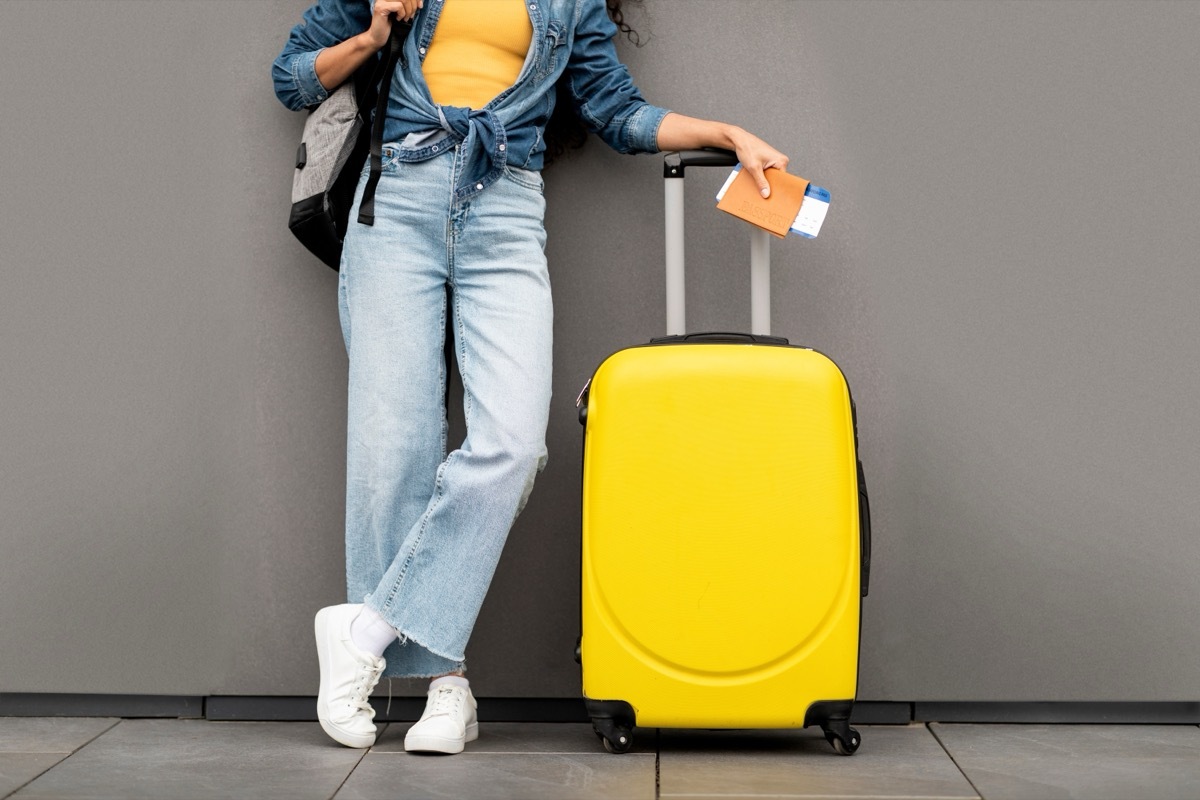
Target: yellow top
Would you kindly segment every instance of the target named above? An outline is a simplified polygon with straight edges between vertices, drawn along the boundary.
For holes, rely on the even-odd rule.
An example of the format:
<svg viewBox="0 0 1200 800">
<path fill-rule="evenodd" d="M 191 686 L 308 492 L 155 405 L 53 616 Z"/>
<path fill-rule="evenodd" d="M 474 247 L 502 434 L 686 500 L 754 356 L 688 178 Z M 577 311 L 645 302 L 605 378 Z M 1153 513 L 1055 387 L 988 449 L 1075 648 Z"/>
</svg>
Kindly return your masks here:
<svg viewBox="0 0 1200 800">
<path fill-rule="evenodd" d="M 423 65 L 424 76 L 435 103 L 477 109 L 514 84 L 523 66 L 532 38 L 532 24 L 524 0 L 439 0 L 444 5 Z"/>
</svg>

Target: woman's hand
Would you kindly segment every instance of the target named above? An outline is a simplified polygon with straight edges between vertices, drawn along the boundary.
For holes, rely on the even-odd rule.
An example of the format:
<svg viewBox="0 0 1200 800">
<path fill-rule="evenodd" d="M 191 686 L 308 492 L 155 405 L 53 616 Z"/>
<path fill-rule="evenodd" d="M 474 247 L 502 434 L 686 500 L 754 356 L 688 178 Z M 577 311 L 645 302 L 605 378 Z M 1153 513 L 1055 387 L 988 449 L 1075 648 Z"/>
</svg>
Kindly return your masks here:
<svg viewBox="0 0 1200 800">
<path fill-rule="evenodd" d="M 407 21 L 411 19 L 423 5 L 423 0 L 376 0 L 373 7 L 371 24 L 364 35 L 376 51 L 386 44 L 391 32 L 393 13 L 398 19 Z"/>
<path fill-rule="evenodd" d="M 733 147 L 742 165 L 753 177 L 763 197 L 769 197 L 770 187 L 764 173 L 766 169 L 775 168 L 786 171 L 789 161 L 788 157 L 761 139 L 740 128 L 734 128 L 730 133 Z"/>
<path fill-rule="evenodd" d="M 325 48 L 318 53 L 314 66 L 318 79 L 325 88 L 331 91 L 342 84 L 363 64 L 386 44 L 391 34 L 393 14 L 404 20 L 410 20 L 423 5 L 423 0 L 375 0 L 370 25 L 367 30 L 336 45 Z"/>
<path fill-rule="evenodd" d="M 743 166 L 754 179 L 764 198 L 770 195 L 770 186 L 764 174 L 765 170 L 773 167 L 786 170 L 789 162 L 788 157 L 761 139 L 739 127 L 720 122 L 694 118 L 671 112 L 663 120 L 658 130 L 657 145 L 662 150 L 680 150 L 705 147 L 716 147 L 734 150 Z"/>
</svg>

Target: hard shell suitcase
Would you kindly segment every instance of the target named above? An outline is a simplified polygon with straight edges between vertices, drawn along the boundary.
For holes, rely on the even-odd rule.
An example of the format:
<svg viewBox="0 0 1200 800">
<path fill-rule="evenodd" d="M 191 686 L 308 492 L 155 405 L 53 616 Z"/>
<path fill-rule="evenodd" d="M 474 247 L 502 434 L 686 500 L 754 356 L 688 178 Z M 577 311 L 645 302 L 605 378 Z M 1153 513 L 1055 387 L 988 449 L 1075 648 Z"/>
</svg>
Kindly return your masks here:
<svg viewBox="0 0 1200 800">
<path fill-rule="evenodd" d="M 582 551 L 582 632 L 579 648 L 585 702 L 597 733 L 611 753 L 629 750 L 635 725 L 671 728 L 799 728 L 819 724 L 837 753 L 853 754 L 861 740 L 848 721 L 856 694 L 861 599 L 868 591 L 870 521 L 862 468 L 858 459 L 855 409 L 842 372 L 827 356 L 769 335 L 769 234 L 755 230 L 752 251 L 753 334 L 683 334 L 682 179 L 687 165 L 733 166 L 735 159 L 728 152 L 693 151 L 667 155 L 668 337 L 618 351 L 602 362 L 578 398 L 584 427 Z"/>
</svg>

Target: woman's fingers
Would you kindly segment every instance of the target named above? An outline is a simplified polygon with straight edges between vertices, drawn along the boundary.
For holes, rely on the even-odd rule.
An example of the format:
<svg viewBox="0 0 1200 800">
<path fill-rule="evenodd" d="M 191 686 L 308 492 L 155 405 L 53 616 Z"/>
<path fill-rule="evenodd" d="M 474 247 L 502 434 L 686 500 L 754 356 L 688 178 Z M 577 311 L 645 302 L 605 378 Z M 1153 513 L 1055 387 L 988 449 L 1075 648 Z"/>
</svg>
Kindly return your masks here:
<svg viewBox="0 0 1200 800">
<path fill-rule="evenodd" d="M 776 160 L 755 162 L 742 159 L 743 168 L 747 169 L 750 173 L 760 191 L 761 195 L 765 198 L 770 197 L 770 184 L 765 174 L 767 169 L 775 168 L 786 171 L 787 160 L 785 158 L 780 161 Z"/>
<path fill-rule="evenodd" d="M 374 16 L 386 17 L 394 13 L 398 19 L 410 20 L 423 5 L 423 0 L 376 0 L 373 11 Z"/>
<path fill-rule="evenodd" d="M 397 18 L 404 20 L 410 20 L 423 5 L 423 0 L 376 0 L 373 9 L 371 23 L 367 33 L 373 45 L 377 49 L 382 47 L 388 40 L 391 30 L 393 15 Z"/>
<path fill-rule="evenodd" d="M 406 14 L 400 15 L 400 18 L 408 21 L 412 19 L 419 9 L 423 7 L 423 0 L 404 0 L 404 3 Z"/>
<path fill-rule="evenodd" d="M 788 157 L 757 137 L 747 133 L 736 144 L 736 150 L 739 160 L 754 180 L 764 198 L 769 197 L 770 193 L 770 185 L 765 175 L 765 169 L 776 168 L 786 171 L 789 161 Z"/>
<path fill-rule="evenodd" d="M 743 161 L 743 166 L 749 171 L 759 189 L 761 195 L 765 198 L 769 197 L 770 193 L 770 185 L 765 176 L 765 167 L 758 165 L 748 165 Z"/>
</svg>

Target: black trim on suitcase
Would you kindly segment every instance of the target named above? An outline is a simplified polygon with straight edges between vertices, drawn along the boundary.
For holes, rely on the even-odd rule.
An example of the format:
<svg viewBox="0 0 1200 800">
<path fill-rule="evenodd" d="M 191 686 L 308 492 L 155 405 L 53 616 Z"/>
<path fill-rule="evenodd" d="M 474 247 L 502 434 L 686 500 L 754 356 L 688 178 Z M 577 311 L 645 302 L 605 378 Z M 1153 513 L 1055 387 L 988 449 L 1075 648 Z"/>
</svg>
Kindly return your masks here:
<svg viewBox="0 0 1200 800">
<path fill-rule="evenodd" d="M 649 344 L 711 343 L 760 344 L 782 346 L 790 346 L 787 338 L 775 336 L 734 332 L 701 332 L 697 333 L 676 335 L 652 338 Z"/>
</svg>

